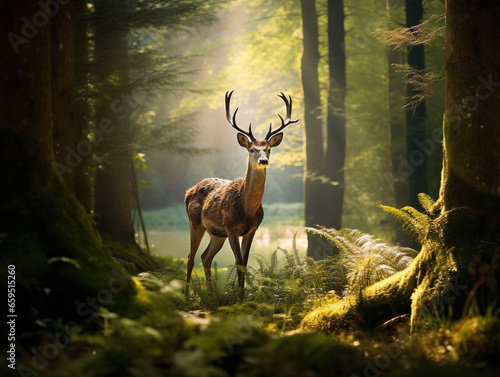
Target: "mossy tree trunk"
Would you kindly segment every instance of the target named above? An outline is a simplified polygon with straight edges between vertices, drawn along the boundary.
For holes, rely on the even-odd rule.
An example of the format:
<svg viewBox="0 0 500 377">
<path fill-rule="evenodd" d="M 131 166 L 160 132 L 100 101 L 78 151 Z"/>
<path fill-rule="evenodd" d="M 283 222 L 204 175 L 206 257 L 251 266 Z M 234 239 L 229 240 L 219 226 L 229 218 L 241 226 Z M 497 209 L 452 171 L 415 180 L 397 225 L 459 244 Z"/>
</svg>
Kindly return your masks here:
<svg viewBox="0 0 500 377">
<path fill-rule="evenodd" d="M 483 311 L 499 302 L 498 284 L 499 280 L 498 259 L 500 255 L 500 140 L 500 51 L 497 47 L 500 36 L 500 2 L 493 0 L 476 1 L 454 0 L 446 3 L 446 28 L 445 87 L 446 114 L 444 124 L 444 146 L 442 179 L 439 199 L 430 211 L 427 224 L 424 228 L 422 251 L 407 269 L 364 290 L 361 297 L 310 313 L 303 322 L 304 327 L 333 331 L 340 328 L 355 327 L 372 328 L 397 315 L 411 314 L 412 331 L 424 326 L 429 315 L 447 313 L 451 309 L 455 318 L 467 315 L 469 308 Z"/>
<path fill-rule="evenodd" d="M 456 274 L 461 285 L 467 286 L 466 295 L 462 295 L 453 305 L 455 310 L 462 314 L 458 305 L 476 303 L 481 310 L 499 300 L 497 259 L 500 255 L 500 67 L 500 52 L 498 48 L 500 13 L 500 3 L 494 0 L 476 1 L 455 0 L 447 2 L 446 9 L 445 92 L 444 151 L 442 177 L 439 202 L 434 210 L 439 211 L 441 224 L 439 238 L 441 246 L 437 251 L 451 254 L 457 266 Z"/>
<path fill-rule="evenodd" d="M 1 249 L 2 270 L 0 274 L 2 281 L 6 281 L 7 265 L 15 266 L 16 276 L 16 314 L 22 314 L 16 321 L 17 332 L 41 330 L 36 321 L 49 319 L 81 322 L 88 319 L 98 309 L 92 308 L 84 318 L 78 311 L 79 305 L 93 298 L 97 300 L 97 306 L 130 303 L 129 299 L 134 295 L 135 289 L 129 277 L 122 275 L 120 268 L 103 246 L 86 212 L 59 178 L 52 164 L 54 158 L 53 149 L 54 132 L 52 108 L 62 112 L 70 110 L 66 103 L 57 105 L 54 101 L 66 101 L 59 93 L 53 94 L 52 85 L 56 67 L 74 64 L 69 54 L 58 55 L 53 53 L 53 41 L 63 34 L 73 32 L 73 18 L 52 22 L 52 18 L 65 17 L 64 4 L 58 14 L 38 19 L 37 33 L 33 32 L 29 38 L 23 31 L 23 22 L 28 16 L 43 13 L 37 2 L 21 0 L 1 6 L 0 31 L 3 36 L 17 34 L 13 43 L 2 44 L 0 48 L 0 136 L 0 173 L 4 178 L 0 191 L 0 232 L 4 236 L 0 245 Z M 64 79 L 64 87 L 71 92 L 70 73 Z M 69 117 L 56 114 L 59 121 L 70 122 Z M 106 296 L 99 297 L 99 292 L 105 292 Z M 65 59 L 62 63 L 55 59 Z M 70 128 L 65 124 L 62 129 Z M 23 42 L 16 45 L 15 41 Z"/>
</svg>

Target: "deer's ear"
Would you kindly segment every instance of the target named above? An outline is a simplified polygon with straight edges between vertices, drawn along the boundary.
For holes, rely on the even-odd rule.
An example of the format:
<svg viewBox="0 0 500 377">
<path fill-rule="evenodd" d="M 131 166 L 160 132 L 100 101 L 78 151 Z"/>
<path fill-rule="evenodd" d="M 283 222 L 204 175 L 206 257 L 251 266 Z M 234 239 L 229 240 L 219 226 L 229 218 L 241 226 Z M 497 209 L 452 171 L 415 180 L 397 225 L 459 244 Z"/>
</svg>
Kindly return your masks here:
<svg viewBox="0 0 500 377">
<path fill-rule="evenodd" d="M 249 148 L 249 141 L 247 137 L 241 133 L 238 133 L 237 136 L 237 138 L 239 145 L 247 149 Z"/>
<path fill-rule="evenodd" d="M 269 142 L 268 140 L 269 145 L 271 148 L 274 147 L 279 146 L 282 141 L 283 137 L 283 133 L 281 132 L 277 134 L 270 138 Z"/>
</svg>

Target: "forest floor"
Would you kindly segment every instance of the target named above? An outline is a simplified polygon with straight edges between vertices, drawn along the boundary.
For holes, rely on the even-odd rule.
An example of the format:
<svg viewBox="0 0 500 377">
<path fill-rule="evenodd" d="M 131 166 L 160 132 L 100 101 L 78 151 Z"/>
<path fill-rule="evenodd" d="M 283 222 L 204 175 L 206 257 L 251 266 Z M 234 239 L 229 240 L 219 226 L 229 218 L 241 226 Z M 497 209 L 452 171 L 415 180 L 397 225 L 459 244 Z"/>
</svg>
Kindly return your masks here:
<svg viewBox="0 0 500 377">
<path fill-rule="evenodd" d="M 184 274 L 185 261 L 161 257 L 158 270 L 140 273 L 133 278 L 138 290 L 137 300 L 128 314 L 119 314 L 101 308 L 87 328 L 64 342 L 58 332 L 62 325 L 54 323 L 47 331 L 40 344 L 32 349 L 38 352 L 36 357 L 23 357 L 17 365 L 20 376 L 69 376 L 73 377 L 126 376 L 150 377 L 163 376 L 365 376 L 423 376 L 430 377 L 496 375 L 500 369 L 500 321 L 497 312 L 473 313 L 459 321 L 452 321 L 448 312 L 429 317 L 427 328 L 410 335 L 408 316 L 400 316 L 374 329 L 340 331 L 334 334 L 306 331 L 301 325 L 302 320 L 311 310 L 349 299 L 330 289 L 329 269 L 336 267 L 335 260 L 316 262 L 281 249 L 267 259 L 261 259 L 258 268 L 248 272 L 246 291 L 243 296 L 237 289 L 234 267 L 222 275 L 214 270 L 214 285 L 208 288 L 203 277 L 194 276 L 190 288 L 189 295 L 185 295 Z M 286 263 L 278 262 L 278 253 L 285 254 Z M 58 346 L 55 355 L 50 349 Z"/>
</svg>

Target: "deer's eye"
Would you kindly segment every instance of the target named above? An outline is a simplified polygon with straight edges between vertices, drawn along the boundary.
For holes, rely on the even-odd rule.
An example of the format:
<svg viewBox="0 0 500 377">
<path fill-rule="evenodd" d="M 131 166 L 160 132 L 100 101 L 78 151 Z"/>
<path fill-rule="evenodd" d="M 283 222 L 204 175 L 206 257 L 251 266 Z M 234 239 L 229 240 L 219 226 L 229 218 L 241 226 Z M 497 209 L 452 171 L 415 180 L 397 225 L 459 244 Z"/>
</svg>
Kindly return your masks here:
<svg viewBox="0 0 500 377">
<path fill-rule="evenodd" d="M 253 148 L 251 148 L 249 149 L 250 153 L 254 153 L 255 151 L 255 149 Z"/>
</svg>

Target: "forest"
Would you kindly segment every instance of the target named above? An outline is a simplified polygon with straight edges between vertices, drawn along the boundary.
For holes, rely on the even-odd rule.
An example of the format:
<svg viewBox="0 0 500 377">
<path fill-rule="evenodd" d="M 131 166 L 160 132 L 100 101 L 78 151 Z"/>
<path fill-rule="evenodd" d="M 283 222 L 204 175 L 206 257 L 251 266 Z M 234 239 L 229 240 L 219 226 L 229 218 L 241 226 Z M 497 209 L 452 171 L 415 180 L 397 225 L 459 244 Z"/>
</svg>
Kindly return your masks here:
<svg viewBox="0 0 500 377">
<path fill-rule="evenodd" d="M 5 305 L 0 365 L 2 376 L 43 377 L 337 376 L 356 377 L 401 376 L 498 376 L 500 367 L 500 155 L 500 2 L 493 0 L 21 0 L 1 3 L 0 104 L 0 233 L 0 277 Z"/>
</svg>

